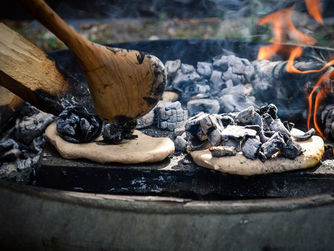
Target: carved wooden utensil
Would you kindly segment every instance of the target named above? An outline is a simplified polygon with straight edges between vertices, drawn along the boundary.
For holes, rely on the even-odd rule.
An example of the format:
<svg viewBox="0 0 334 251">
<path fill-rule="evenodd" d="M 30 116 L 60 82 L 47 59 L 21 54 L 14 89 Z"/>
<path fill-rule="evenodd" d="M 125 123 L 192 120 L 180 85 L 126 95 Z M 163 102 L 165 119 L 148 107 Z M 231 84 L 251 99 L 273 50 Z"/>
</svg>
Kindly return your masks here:
<svg viewBox="0 0 334 251">
<path fill-rule="evenodd" d="M 164 66 L 160 60 L 154 56 L 145 54 L 139 51 L 105 47 L 94 43 L 82 37 L 70 27 L 42 0 L 18 0 L 34 17 L 52 32 L 67 45 L 70 50 L 74 53 L 84 70 L 86 79 L 88 84 L 96 111 L 101 118 L 110 122 L 118 122 L 139 117 L 145 114 L 152 109 L 159 100 L 164 90 L 166 79 L 166 75 Z"/>
</svg>

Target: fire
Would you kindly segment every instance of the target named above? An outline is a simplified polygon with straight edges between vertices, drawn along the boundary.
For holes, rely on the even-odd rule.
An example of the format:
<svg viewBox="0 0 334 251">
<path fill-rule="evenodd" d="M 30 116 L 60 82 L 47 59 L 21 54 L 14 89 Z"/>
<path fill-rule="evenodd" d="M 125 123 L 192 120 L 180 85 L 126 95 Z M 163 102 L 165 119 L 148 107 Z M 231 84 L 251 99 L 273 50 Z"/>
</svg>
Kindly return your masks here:
<svg viewBox="0 0 334 251">
<path fill-rule="evenodd" d="M 283 49 L 282 43 L 287 41 L 288 38 L 295 40 L 298 44 L 313 45 L 317 42 L 315 39 L 297 30 L 292 21 L 292 13 L 295 7 L 295 4 L 288 8 L 275 12 L 259 19 L 258 25 L 262 25 L 270 23 L 272 27 L 274 39 L 274 44 L 261 47 L 258 53 L 258 60 L 269 59 Z M 330 92 L 330 88 L 324 86 L 323 84 L 325 80 L 334 80 L 334 70 L 329 73 L 325 73 L 320 77 L 307 98 L 308 102 L 308 110 L 307 125 L 309 130 L 311 126 L 311 118 L 313 117 L 313 123 L 315 129 L 320 136 L 325 137 L 317 121 L 317 115 L 319 107 L 322 101 Z M 286 72 L 297 74 L 305 74 L 322 72 L 334 64 L 334 60 L 330 61 L 320 69 L 316 69 L 304 71 L 297 69 L 294 65 L 295 59 L 301 56 L 303 52 L 302 46 L 297 46 L 291 50 L 286 68 Z M 321 5 L 320 0 L 305 0 L 306 7 L 310 15 L 319 23 L 323 24 L 320 8 Z M 314 97 L 315 92 L 316 96 Z M 313 116 L 312 115 L 313 110 Z"/>
<path fill-rule="evenodd" d="M 312 45 L 316 43 L 315 39 L 297 30 L 293 23 L 292 18 L 292 13 L 295 7 L 295 4 L 288 8 L 273 13 L 261 18 L 258 22 L 259 26 L 260 25 L 271 23 L 274 37 L 274 41 L 273 45 L 271 45 L 260 48 L 258 55 L 258 60 L 269 59 L 281 49 L 281 43 L 285 42 L 289 38 L 303 44 Z"/>
<path fill-rule="evenodd" d="M 320 0 L 305 0 L 306 6 L 309 13 L 318 23 L 324 24 L 320 10 Z"/>
</svg>

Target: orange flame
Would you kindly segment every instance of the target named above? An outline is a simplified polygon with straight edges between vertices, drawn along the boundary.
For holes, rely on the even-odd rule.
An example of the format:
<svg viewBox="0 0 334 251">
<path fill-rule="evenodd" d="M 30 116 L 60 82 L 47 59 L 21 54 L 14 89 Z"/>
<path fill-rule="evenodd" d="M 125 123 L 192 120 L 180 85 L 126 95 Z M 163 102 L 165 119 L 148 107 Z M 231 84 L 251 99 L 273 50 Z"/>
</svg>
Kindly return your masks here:
<svg viewBox="0 0 334 251">
<path fill-rule="evenodd" d="M 318 133 L 320 136 L 325 137 L 324 136 L 316 120 L 318 108 L 321 102 L 326 95 L 327 95 L 328 91 L 326 88 L 321 88 L 320 87 L 324 80 L 328 78 L 333 78 L 334 80 L 334 71 L 332 71 L 330 76 L 329 73 L 327 73 L 323 74 L 319 79 L 311 92 L 308 97 L 308 106 L 309 104 L 308 111 L 307 126 L 309 130 L 311 126 L 311 119 L 313 103 L 313 95 L 317 89 L 320 89 L 317 94 L 315 98 L 313 118 L 313 122 L 315 129 Z M 334 60 L 329 61 L 329 62 L 320 69 L 311 70 L 303 71 L 298 70 L 293 64 L 295 59 L 300 56 L 301 56 L 303 51 L 301 47 L 299 46 L 295 48 L 294 48 L 291 53 L 286 67 L 287 72 L 292 73 L 302 74 L 322 72 L 323 71 L 327 68 L 332 65 L 334 65 Z"/>
<path fill-rule="evenodd" d="M 258 24 L 262 26 L 263 24 L 271 23 L 274 37 L 274 41 L 273 45 L 261 47 L 258 53 L 258 60 L 269 59 L 276 53 L 281 49 L 281 43 L 285 41 L 287 37 L 296 41 L 303 44 L 312 45 L 316 43 L 315 39 L 297 30 L 293 23 L 292 18 L 292 13 L 295 7 L 295 4 L 289 8 L 284 9 L 273 13 L 266 16 L 258 20 Z"/>
<path fill-rule="evenodd" d="M 307 9 L 310 15 L 319 23 L 324 24 L 321 13 L 320 8 L 320 0 L 305 0 L 306 6 Z"/>
<path fill-rule="evenodd" d="M 288 39 L 294 40 L 300 44 L 312 45 L 316 43 L 315 39 L 297 30 L 292 21 L 292 13 L 295 7 L 295 3 L 293 6 L 273 13 L 259 19 L 258 24 L 262 25 L 270 23 L 272 27 L 274 39 L 274 44 L 261 47 L 258 53 L 258 60 L 269 59 L 284 48 L 280 45 Z M 327 72 L 320 77 L 308 97 L 308 112 L 307 125 L 310 130 L 311 124 L 313 101 L 314 99 L 313 124 L 315 129 L 320 136 L 325 137 L 319 126 L 317 120 L 317 114 L 319 106 L 324 98 L 330 93 L 330 88 L 322 86 L 322 83 L 327 79 L 334 80 L 334 70 L 329 73 Z M 323 71 L 330 66 L 334 65 L 334 61 L 331 57 L 329 62 L 320 69 L 301 71 L 294 66 L 294 60 L 302 55 L 303 51 L 302 46 L 298 46 L 290 50 L 289 60 L 286 66 L 286 71 L 290 73 L 302 74 L 323 72 Z M 317 22 L 323 24 L 320 8 L 320 0 L 305 0 L 306 6 L 309 13 Z M 316 90 L 317 92 L 315 98 L 313 97 Z"/>
</svg>

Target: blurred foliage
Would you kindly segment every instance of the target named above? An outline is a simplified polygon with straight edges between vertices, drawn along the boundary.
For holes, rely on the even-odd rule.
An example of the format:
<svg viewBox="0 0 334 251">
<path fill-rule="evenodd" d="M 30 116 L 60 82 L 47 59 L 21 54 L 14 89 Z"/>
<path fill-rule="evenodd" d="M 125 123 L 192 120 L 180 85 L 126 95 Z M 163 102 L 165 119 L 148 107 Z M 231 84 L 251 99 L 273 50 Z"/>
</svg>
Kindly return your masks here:
<svg viewBox="0 0 334 251">
<path fill-rule="evenodd" d="M 218 17 L 192 18 L 185 19 L 173 18 L 168 17 L 167 13 L 161 12 L 158 17 L 150 18 L 114 19 L 109 19 L 106 21 L 102 19 L 88 20 L 82 20 L 80 25 L 76 25 L 75 28 L 81 35 L 94 42 L 105 44 L 134 41 L 164 39 L 184 39 L 188 38 L 209 39 L 225 39 L 258 42 L 272 42 L 272 36 L 271 28 L 269 25 L 261 26 L 257 25 L 258 17 L 254 15 L 250 15 L 247 17 L 241 17 L 226 19 L 222 19 Z M 33 26 L 26 22 L 16 22 L 4 20 L 7 24 L 42 49 L 48 51 L 63 49 L 66 47 L 60 40 L 42 26 Z M 334 25 L 332 19 L 332 23 L 323 25 L 318 24 L 307 15 L 303 13 L 296 17 L 298 29 L 317 39 L 317 46 L 333 47 L 334 35 Z"/>
</svg>

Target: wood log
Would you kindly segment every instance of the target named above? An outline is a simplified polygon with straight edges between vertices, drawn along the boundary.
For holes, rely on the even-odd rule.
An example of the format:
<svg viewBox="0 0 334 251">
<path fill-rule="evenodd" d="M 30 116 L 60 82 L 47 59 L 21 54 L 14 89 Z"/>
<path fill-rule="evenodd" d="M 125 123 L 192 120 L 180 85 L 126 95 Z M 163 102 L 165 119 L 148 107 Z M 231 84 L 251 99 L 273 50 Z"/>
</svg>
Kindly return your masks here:
<svg viewBox="0 0 334 251">
<path fill-rule="evenodd" d="M 40 109 L 46 112 L 52 113 L 56 115 L 63 110 L 59 99 L 72 91 L 70 84 L 58 70 L 54 62 L 47 57 L 46 53 L 4 24 L 0 22 L 0 84 L 23 99 Z M 14 97 L 6 92 L 6 96 L 3 92 L 3 103 L 9 102 Z M 17 97 L 12 102 L 17 102 Z"/>
</svg>

